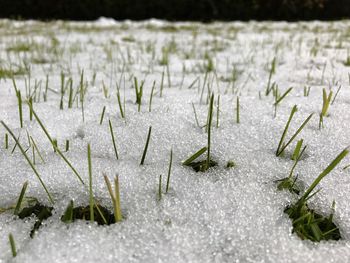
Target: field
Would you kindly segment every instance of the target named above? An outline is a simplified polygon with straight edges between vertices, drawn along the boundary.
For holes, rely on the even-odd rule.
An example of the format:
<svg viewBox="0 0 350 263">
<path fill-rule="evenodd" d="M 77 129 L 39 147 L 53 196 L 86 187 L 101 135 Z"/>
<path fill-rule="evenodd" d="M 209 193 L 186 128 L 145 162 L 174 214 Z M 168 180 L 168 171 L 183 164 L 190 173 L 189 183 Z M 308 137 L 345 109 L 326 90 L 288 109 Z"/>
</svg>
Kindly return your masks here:
<svg viewBox="0 0 350 263">
<path fill-rule="evenodd" d="M 350 261 L 350 159 L 348 155 L 350 142 L 350 21 L 287 23 L 283 22 L 183 23 L 172 23 L 156 20 L 140 22 L 120 22 L 102 18 L 94 22 L 47 22 L 0 20 L 0 262 L 335 262 Z"/>
</svg>

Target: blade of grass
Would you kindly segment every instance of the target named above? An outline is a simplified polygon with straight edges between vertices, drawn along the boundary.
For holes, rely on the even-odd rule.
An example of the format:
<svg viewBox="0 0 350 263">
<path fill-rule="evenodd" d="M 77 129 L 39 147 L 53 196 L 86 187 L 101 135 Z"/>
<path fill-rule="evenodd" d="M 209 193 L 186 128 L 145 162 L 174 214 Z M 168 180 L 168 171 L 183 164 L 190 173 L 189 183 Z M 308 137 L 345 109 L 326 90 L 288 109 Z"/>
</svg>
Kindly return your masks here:
<svg viewBox="0 0 350 263">
<path fill-rule="evenodd" d="M 195 103 L 192 103 L 192 107 L 194 112 L 195 120 L 198 127 L 200 127 L 197 116 L 196 110 L 194 104 Z"/>
<path fill-rule="evenodd" d="M 160 175 L 159 178 L 158 194 L 158 200 L 160 201 L 162 198 L 162 175 Z"/>
<path fill-rule="evenodd" d="M 154 80 L 153 85 L 151 91 L 149 103 L 149 112 L 151 112 L 151 108 L 152 104 L 153 94 L 155 86 L 155 82 Z"/>
<path fill-rule="evenodd" d="M 210 157 L 211 139 L 211 128 L 212 118 L 213 110 L 214 96 L 214 92 L 211 96 L 210 100 L 209 111 L 208 126 L 208 134 L 207 149 L 208 147 L 207 154 L 207 162 L 206 164 L 208 169 L 210 166 Z"/>
<path fill-rule="evenodd" d="M 193 161 L 206 152 L 208 148 L 206 147 L 204 147 L 202 148 L 198 151 L 192 155 L 187 159 L 183 162 L 183 165 L 187 165 L 186 166 L 190 165 Z"/>
<path fill-rule="evenodd" d="M 146 142 L 143 153 L 142 158 L 140 164 L 141 165 L 145 164 L 144 163 L 147 151 L 150 139 L 152 127 L 150 125 L 149 129 Z"/>
<path fill-rule="evenodd" d="M 90 202 L 89 200 L 90 206 L 90 221 L 93 222 L 94 222 L 94 200 L 92 188 L 92 172 L 91 155 L 91 151 L 90 144 L 88 144 L 87 152 L 88 158 L 88 163 L 89 181 L 89 190 Z"/>
<path fill-rule="evenodd" d="M 121 117 L 124 118 L 125 118 L 125 117 L 121 101 L 120 96 L 119 86 L 117 86 L 117 97 L 120 113 Z"/>
<path fill-rule="evenodd" d="M 12 254 L 13 257 L 16 257 L 17 256 L 17 252 L 15 242 L 12 234 L 10 232 L 9 236 L 9 240 Z"/>
<path fill-rule="evenodd" d="M 167 180 L 166 189 L 166 193 L 168 193 L 170 182 L 170 178 L 172 165 L 173 153 L 172 149 L 171 148 L 170 155 L 169 165 L 168 172 Z"/>
<path fill-rule="evenodd" d="M 14 210 L 14 215 L 19 215 L 17 214 L 21 211 L 18 210 L 20 210 L 23 199 L 28 185 L 28 181 L 26 181 L 23 185 L 21 190 L 20 195 L 16 204 L 16 206 Z"/>
<path fill-rule="evenodd" d="M 106 107 L 107 106 L 104 106 L 101 114 L 100 121 L 100 125 L 102 125 L 104 118 Z"/>
<path fill-rule="evenodd" d="M 120 201 L 119 181 L 119 177 L 117 174 L 114 181 L 115 183 L 115 209 L 114 207 L 115 213 L 115 221 L 118 222 L 122 221 L 122 217 Z"/>
<path fill-rule="evenodd" d="M 116 156 L 117 161 L 119 158 L 116 145 L 115 140 L 113 129 L 112 124 L 110 119 L 109 121 L 109 127 L 111 135 L 113 145 L 115 154 Z"/>
<path fill-rule="evenodd" d="M 276 151 L 276 156 L 278 156 L 280 152 L 280 148 L 281 148 L 284 142 L 285 137 L 289 128 L 290 123 L 293 117 L 297 110 L 297 106 L 295 104 L 292 109 L 288 120 L 286 124 L 285 128 L 283 132 Z"/>
<path fill-rule="evenodd" d="M 68 205 L 62 217 L 61 221 L 65 223 L 69 223 L 73 222 L 73 214 L 74 204 L 73 200 L 71 200 Z"/>
<path fill-rule="evenodd" d="M 303 129 L 308 122 L 309 122 L 312 117 L 314 113 L 313 113 L 308 116 L 308 117 L 302 124 L 298 129 L 293 135 L 290 139 L 281 149 L 278 155 L 277 155 L 278 157 L 281 153 L 285 152 L 284 151 L 289 145 L 297 136 Z"/>
<path fill-rule="evenodd" d="M 240 103 L 239 96 L 237 96 L 236 101 L 236 123 L 240 123 Z"/>
<path fill-rule="evenodd" d="M 314 189 L 326 175 L 328 175 L 347 155 L 349 153 L 349 149 L 347 148 L 346 148 L 329 164 L 326 168 L 315 180 L 310 186 L 304 194 L 301 199 L 302 200 L 306 200 L 310 194 Z"/>
</svg>

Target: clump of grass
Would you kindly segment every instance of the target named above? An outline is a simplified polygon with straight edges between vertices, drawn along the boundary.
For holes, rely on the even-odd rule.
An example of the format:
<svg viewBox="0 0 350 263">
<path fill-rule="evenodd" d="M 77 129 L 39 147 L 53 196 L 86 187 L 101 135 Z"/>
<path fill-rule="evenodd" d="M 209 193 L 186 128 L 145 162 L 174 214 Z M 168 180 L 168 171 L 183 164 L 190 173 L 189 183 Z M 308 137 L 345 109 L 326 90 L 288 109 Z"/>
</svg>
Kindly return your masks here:
<svg viewBox="0 0 350 263">
<path fill-rule="evenodd" d="M 9 207 L 4 209 L 1 207 L 0 212 L 1 213 L 8 210 L 13 210 L 14 215 L 19 217 L 21 219 L 32 217 L 33 214 L 36 218 L 36 220 L 30 232 L 30 237 L 33 238 L 34 234 L 41 226 L 43 221 L 52 216 L 53 207 L 42 205 L 36 198 L 32 197 L 26 197 L 25 194 L 28 184 L 28 182 L 25 182 L 22 187 L 19 197 L 15 205 Z"/>
<path fill-rule="evenodd" d="M 236 165 L 234 161 L 233 160 L 229 160 L 226 165 L 226 168 L 232 168 L 236 167 Z"/>
<path fill-rule="evenodd" d="M 308 239 L 315 242 L 318 242 L 322 240 L 337 240 L 341 239 L 340 231 L 333 221 L 334 207 L 334 202 L 333 205 L 333 212 L 327 217 L 324 216 L 316 212 L 308 207 L 307 201 L 315 195 L 319 191 L 313 192 L 316 187 L 324 177 L 330 173 L 349 153 L 349 149 L 347 147 L 338 155 L 314 181 L 300 199 L 295 203 L 289 206 L 285 209 L 285 213 L 291 218 L 293 225 L 293 232 L 297 234 L 301 239 Z"/>
<path fill-rule="evenodd" d="M 71 200 L 68 205 L 64 213 L 61 217 L 61 221 L 65 223 L 71 223 L 76 221 L 77 220 L 84 220 L 91 221 L 90 206 L 82 206 L 74 207 L 74 202 Z M 105 207 L 101 206 L 95 202 L 94 209 L 93 207 L 94 218 L 94 222 L 97 222 L 98 225 L 109 225 L 115 223 L 114 216 L 113 214 L 108 211 Z"/>
<path fill-rule="evenodd" d="M 30 233 L 30 237 L 34 237 L 35 232 L 39 229 L 42 224 L 42 222 L 51 216 L 52 216 L 52 213 L 53 207 L 46 206 L 39 203 L 36 199 L 32 199 L 33 204 L 29 206 L 22 209 L 18 214 L 19 218 L 22 219 L 32 216 L 33 214 L 36 216 L 36 220 L 34 225 Z"/>
<path fill-rule="evenodd" d="M 196 172 L 200 172 L 198 171 L 204 172 L 209 169 L 209 168 L 217 165 L 216 161 L 211 160 L 210 152 L 211 146 L 211 132 L 212 120 L 213 110 L 214 98 L 214 94 L 212 94 L 210 98 L 210 101 L 208 111 L 207 126 L 206 124 L 208 134 L 207 139 L 207 145 L 191 156 L 186 160 L 183 163 L 183 165 L 192 167 Z M 201 161 L 197 162 L 193 162 L 199 157 L 206 152 L 207 156 L 206 160 Z"/>
<path fill-rule="evenodd" d="M 113 204 L 114 214 L 114 218 L 115 222 L 119 222 L 122 221 L 122 217 L 120 201 L 119 183 L 119 179 L 118 174 L 115 178 L 114 181 L 115 185 L 115 189 L 114 194 L 110 183 L 110 182 L 107 176 L 105 174 L 104 177 L 109 193 Z"/>
<path fill-rule="evenodd" d="M 7 47 L 6 50 L 8 52 L 20 53 L 21 52 L 27 52 L 31 51 L 32 46 L 33 48 L 33 43 L 25 42 L 17 42 L 19 43 L 14 43 L 14 45 Z"/>
<path fill-rule="evenodd" d="M 26 65 L 11 65 L 8 67 L 1 65 L 0 66 L 0 79 L 3 79 L 12 78 L 15 76 L 29 74 L 30 70 L 28 66 Z"/>
<path fill-rule="evenodd" d="M 304 86 L 304 93 L 303 91 L 304 97 L 308 97 L 310 93 L 311 89 L 311 87 L 309 86 Z"/>
<path fill-rule="evenodd" d="M 297 130 L 292 136 L 289 141 L 285 143 L 285 138 L 287 134 L 291 121 L 294 115 L 297 111 L 297 107 L 295 104 L 292 109 L 288 120 L 286 124 L 285 128 L 283 132 L 276 151 L 276 156 L 280 156 L 284 151 L 294 140 L 297 136 L 303 129 L 308 122 L 309 122 L 313 115 L 313 113 L 308 116 L 308 117 Z"/>
<path fill-rule="evenodd" d="M 296 159 L 288 177 L 278 180 L 274 181 L 277 183 L 277 189 L 281 191 L 282 190 L 286 189 L 287 190 L 298 195 L 299 195 L 300 191 L 301 191 L 300 187 L 296 184 L 298 176 L 294 176 L 294 171 L 303 154 L 307 147 L 305 146 Z"/>
</svg>

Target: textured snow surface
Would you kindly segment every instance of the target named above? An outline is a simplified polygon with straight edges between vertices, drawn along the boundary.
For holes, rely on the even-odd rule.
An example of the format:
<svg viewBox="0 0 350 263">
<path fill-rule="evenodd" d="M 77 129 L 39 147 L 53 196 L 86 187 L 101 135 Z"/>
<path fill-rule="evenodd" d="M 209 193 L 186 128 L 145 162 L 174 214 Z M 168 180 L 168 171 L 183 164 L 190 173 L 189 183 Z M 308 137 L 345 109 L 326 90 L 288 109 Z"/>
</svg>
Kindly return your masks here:
<svg viewBox="0 0 350 263">
<path fill-rule="evenodd" d="M 319 184 L 322 189 L 310 202 L 311 207 L 324 214 L 329 214 L 332 200 L 336 200 L 335 223 L 339 226 L 343 239 L 337 242 L 321 242 L 317 244 L 299 239 L 292 231 L 291 221 L 283 211 L 286 206 L 295 200 L 291 193 L 277 191 L 274 181 L 288 176 L 294 162 L 288 158 L 276 158 L 275 151 L 292 107 L 296 104 L 299 109 L 292 122 L 287 139 L 310 113 L 315 112 L 313 118 L 299 136 L 307 144 L 306 157 L 297 165 L 296 172 L 307 187 L 317 176 L 350 142 L 350 109 L 349 68 L 344 65 L 350 45 L 350 22 L 272 23 L 217 23 L 205 25 L 197 23 L 171 23 L 155 20 L 136 23 L 128 21 L 122 22 L 102 18 L 97 21 L 83 23 L 71 22 L 0 21 L 0 68 L 16 67 L 25 63 L 31 68 L 30 85 L 28 75 L 15 75 L 17 86 L 25 97 L 27 87 L 41 81 L 40 101 L 34 102 L 34 108 L 52 137 L 57 139 L 59 147 L 64 150 L 66 140 L 70 140 L 70 150 L 65 155 L 88 183 L 87 144 L 91 143 L 94 195 L 101 204 L 112 210 L 112 204 L 103 179 L 104 173 L 112 180 L 115 174 L 119 174 L 122 213 L 125 218 L 122 222 L 108 226 L 98 226 L 85 221 L 77 221 L 68 225 L 61 222 L 60 218 L 71 198 L 78 205 L 89 205 L 89 194 L 63 160 L 53 151 L 49 141 L 36 121 L 30 121 L 27 105 L 23 107 L 24 129 L 20 128 L 17 100 L 11 79 L 0 79 L 0 117 L 13 131 L 24 147 L 28 146 L 26 130 L 33 137 L 45 161 L 43 164 L 38 157 L 36 167 L 55 200 L 53 216 L 46 220 L 32 240 L 28 235 L 35 219 L 21 220 L 10 211 L 0 214 L 0 262 L 345 262 L 350 261 L 350 169 L 342 170 L 350 161 L 349 156 Z M 18 148 L 11 154 L 15 142 L 10 138 L 8 151 L 4 147 L 5 129 L 0 126 L 0 207 L 5 208 L 15 204 L 24 181 L 29 181 L 27 196 L 34 196 L 43 203 L 49 205 L 46 193 Z M 206 144 L 207 136 L 204 130 L 196 125 L 192 102 L 196 109 L 200 125 L 204 125 L 207 117 L 207 86 L 200 101 L 205 74 L 206 53 L 212 58 L 216 74 L 210 73 L 207 81 L 212 87 L 216 97 L 220 93 L 220 111 L 219 128 L 216 128 L 216 108 L 214 114 L 212 133 L 212 158 L 220 164 L 204 173 L 197 173 L 180 163 Z M 73 88 L 78 87 L 82 68 L 87 86 L 84 107 L 85 121 L 83 122 L 81 107 L 75 102 L 72 109 L 67 109 L 68 93 L 64 98 L 64 110 L 60 110 L 60 74 L 73 78 Z M 264 96 L 271 61 L 276 56 L 276 73 L 272 76 L 282 93 L 290 87 L 295 88 L 281 103 L 274 119 L 273 96 Z M 322 107 L 322 88 L 337 90 L 340 84 L 342 87 L 324 122 L 324 129 L 318 130 L 318 116 Z M 169 193 L 158 200 L 158 179 L 162 173 L 164 192 L 171 148 L 174 154 Z M 145 81 L 141 112 L 136 109 L 133 76 Z M 120 83 L 121 101 L 125 99 L 126 119 L 120 117 L 116 93 L 116 83 Z M 144 166 L 139 166 L 149 126 L 152 126 L 152 134 Z M 108 125 L 108 118 L 112 122 L 120 159 L 116 161 Z M 164 47 L 169 48 L 169 79 L 166 67 L 159 64 Z M 15 238 L 18 254 L 16 258 L 12 258 L 8 237 L 10 232 Z M 21 43 L 30 43 L 30 51 L 15 52 L 8 49 Z M 235 122 L 236 95 L 240 96 L 240 125 Z M 152 82 L 156 81 L 151 113 L 148 108 Z M 49 77 L 48 101 L 43 102 L 46 75 Z M 160 84 L 165 70 L 163 96 L 160 98 Z M 229 160 L 234 160 L 236 167 L 229 169 L 224 168 Z M 309 97 L 303 95 L 304 85 L 311 87 Z M 101 113 L 105 105 L 106 109 L 103 124 L 99 125 Z M 236 82 L 227 82 L 236 68 Z M 108 90 L 108 99 L 103 94 L 103 82 Z M 294 142 L 287 150 L 289 154 L 296 147 Z M 196 78 L 200 78 L 191 88 L 187 89 Z M 53 42 L 59 52 L 52 51 Z"/>
</svg>

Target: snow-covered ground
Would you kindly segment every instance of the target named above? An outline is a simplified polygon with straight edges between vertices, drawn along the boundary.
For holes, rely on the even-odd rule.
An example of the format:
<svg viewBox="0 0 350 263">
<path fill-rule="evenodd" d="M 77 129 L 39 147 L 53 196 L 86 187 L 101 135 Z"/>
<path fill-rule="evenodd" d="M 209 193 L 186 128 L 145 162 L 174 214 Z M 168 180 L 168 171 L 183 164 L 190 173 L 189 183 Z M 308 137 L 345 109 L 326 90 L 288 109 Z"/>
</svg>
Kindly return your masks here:
<svg viewBox="0 0 350 263">
<path fill-rule="evenodd" d="M 154 20 L 136 23 L 101 19 L 95 22 L 70 22 L 0 21 L 0 77 L 0 119 L 8 125 L 25 149 L 29 147 L 27 132 L 33 138 L 45 162 L 36 155 L 36 168 L 54 200 L 53 216 L 46 220 L 33 238 L 28 237 L 36 218 L 20 219 L 10 210 L 0 213 L 0 262 L 350 262 L 350 169 L 343 169 L 350 161 L 349 155 L 319 184 L 321 191 L 309 201 L 310 207 L 325 215 L 331 212 L 332 200 L 336 201 L 334 220 L 342 235 L 342 240 L 316 243 L 302 240 L 292 232 L 292 222 L 284 212 L 285 207 L 295 201 L 296 197 L 287 191 L 278 191 L 273 181 L 287 177 L 294 163 L 288 156 L 293 150 L 298 139 L 304 139 L 304 145 L 308 145 L 304 158 L 298 163 L 295 172 L 306 188 L 350 142 L 350 68 L 345 66 L 350 46 L 350 22 L 272 23 L 170 23 Z M 35 117 L 30 122 L 28 106 L 24 103 L 30 95 L 34 98 L 33 107 L 51 136 L 57 139 L 58 146 L 88 185 L 88 171 L 87 144 L 91 144 L 93 193 L 97 201 L 112 211 L 112 203 L 102 174 L 112 179 L 118 173 L 123 221 L 109 226 L 101 226 L 80 220 L 65 225 L 60 219 L 71 199 L 78 205 L 89 206 L 89 193 L 69 167 L 54 150 Z M 16 204 L 23 182 L 29 183 L 26 195 L 36 197 L 42 204 L 51 205 L 47 195 L 35 174 L 18 147 L 12 152 L 15 142 L 9 135 L 9 148 L 5 149 L 5 127 L 0 126 L 0 208 L 6 208 Z M 206 125 L 208 89 L 215 94 L 211 149 L 212 159 L 220 164 L 203 173 L 182 165 L 182 161 L 207 144 L 206 128 L 198 127 L 193 109 L 197 112 L 199 126 Z M 276 157 L 275 152 L 293 105 L 299 106 L 290 126 L 287 141 L 306 118 L 314 112 L 312 119 L 288 148 L 286 157 Z M 281 95 L 290 87 L 294 89 L 280 102 L 274 118 L 273 95 L 264 96 L 273 58 L 277 65 L 270 82 L 276 82 Z M 319 129 L 319 114 L 322 108 L 322 89 L 337 91 L 342 86 L 324 121 L 324 128 Z M 11 77 L 12 72 L 23 99 L 23 129 L 20 128 L 18 102 Z M 145 80 L 140 113 L 136 104 L 134 78 L 140 83 Z M 166 181 L 171 148 L 173 156 L 169 193 L 165 194 Z M 152 132 L 144 166 L 140 162 L 150 125 Z M 107 120 L 113 125 L 119 159 L 116 159 Z M 72 108 L 68 108 L 70 77 L 73 82 L 72 88 L 76 96 Z M 78 92 L 82 73 L 85 92 L 83 110 Z M 9 241 L 9 233 L 13 234 L 18 254 L 13 259 Z M 121 104 L 125 106 L 125 118 L 121 117 L 117 96 L 117 84 L 120 91 Z M 66 88 L 61 111 L 61 79 L 63 75 Z M 236 122 L 236 97 L 240 99 L 240 123 Z M 217 127 L 217 96 L 220 95 L 219 122 Z M 161 174 L 163 194 L 160 200 L 158 192 Z M 150 112 L 149 103 L 154 80 L 155 85 Z M 304 96 L 304 87 L 310 87 L 310 96 Z M 48 76 L 47 102 L 43 100 Z M 235 167 L 228 169 L 226 163 L 234 160 Z M 104 105 L 106 109 L 102 125 L 100 121 Z M 65 152 L 66 140 L 70 141 L 70 150 Z M 32 161 L 32 147 L 26 153 Z"/>
</svg>

